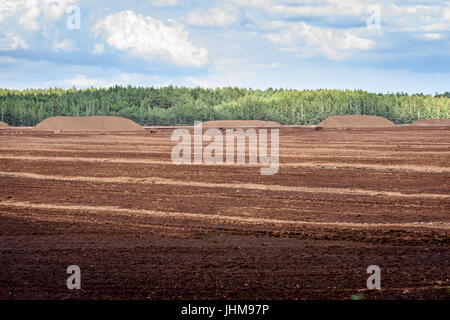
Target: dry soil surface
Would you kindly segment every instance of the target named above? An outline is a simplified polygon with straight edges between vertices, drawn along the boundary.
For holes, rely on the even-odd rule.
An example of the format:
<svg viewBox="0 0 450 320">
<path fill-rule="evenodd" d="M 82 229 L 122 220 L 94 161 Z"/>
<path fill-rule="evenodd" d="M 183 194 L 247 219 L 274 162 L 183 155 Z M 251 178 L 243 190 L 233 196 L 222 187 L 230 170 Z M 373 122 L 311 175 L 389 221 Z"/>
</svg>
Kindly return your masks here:
<svg viewBox="0 0 450 320">
<path fill-rule="evenodd" d="M 349 115 L 344 115 L 340 116 L 333 116 L 329 117 L 323 121 L 318 125 L 319 127 L 330 128 L 360 128 L 393 127 L 396 125 L 389 120 L 385 118 L 377 116 Z"/>
<path fill-rule="evenodd" d="M 221 299 L 346 299 L 359 292 L 365 292 L 365 299 L 449 299 L 450 267 L 450 128 L 418 127 L 396 127 L 380 129 L 325 130 L 317 131 L 312 128 L 280 128 L 280 169 L 277 175 L 261 176 L 258 165 L 174 165 L 169 155 L 175 143 L 170 140 L 172 129 L 124 134 L 58 134 L 29 130 L 1 130 L 0 135 L 0 294 L 0 299 Z M 367 268 L 370 264 L 381 267 L 381 290 L 366 290 Z M 66 268 L 77 264 L 81 269 L 81 290 L 68 290 Z"/>
<path fill-rule="evenodd" d="M 410 125 L 419 126 L 450 126 L 450 119 L 422 119 L 414 122 Z"/>
<path fill-rule="evenodd" d="M 144 131 L 144 128 L 131 120 L 124 118 L 112 116 L 99 116 L 79 117 L 59 116 L 45 119 L 37 125 L 36 124 L 35 130 L 48 131 L 101 131 L 105 132 L 114 131 Z"/>
<path fill-rule="evenodd" d="M 278 127 L 282 126 L 279 123 L 271 121 L 249 120 L 217 120 L 213 121 L 208 121 L 201 123 L 205 127 L 213 127 L 217 128 L 220 127 L 225 128 L 248 127 Z"/>
</svg>

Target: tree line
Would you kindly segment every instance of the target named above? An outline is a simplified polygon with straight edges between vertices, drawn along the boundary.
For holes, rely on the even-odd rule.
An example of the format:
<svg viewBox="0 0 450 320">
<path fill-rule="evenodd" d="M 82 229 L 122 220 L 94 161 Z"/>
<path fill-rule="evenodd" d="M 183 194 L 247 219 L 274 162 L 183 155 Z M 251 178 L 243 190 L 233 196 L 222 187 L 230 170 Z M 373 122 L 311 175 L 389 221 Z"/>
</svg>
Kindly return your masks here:
<svg viewBox="0 0 450 320">
<path fill-rule="evenodd" d="M 110 88 L 68 89 L 34 89 L 20 90 L 0 89 L 0 120 L 14 126 L 32 126 L 49 117 L 58 116 L 77 116 L 110 115 L 128 118 L 142 125 L 168 125 L 191 124 L 195 121 L 222 120 L 259 120 L 276 121 L 282 124 L 317 124 L 329 116 L 351 114 L 383 116 L 397 124 L 403 124 L 426 118 L 450 118 L 450 92 L 432 95 L 399 93 L 372 93 L 361 90 L 331 90 L 327 89 L 307 90 L 298 90 L 270 89 L 263 90 L 229 87 L 212 89 L 177 87 L 169 86 L 160 88 L 146 87 L 127 87 L 115 86 Z"/>
</svg>

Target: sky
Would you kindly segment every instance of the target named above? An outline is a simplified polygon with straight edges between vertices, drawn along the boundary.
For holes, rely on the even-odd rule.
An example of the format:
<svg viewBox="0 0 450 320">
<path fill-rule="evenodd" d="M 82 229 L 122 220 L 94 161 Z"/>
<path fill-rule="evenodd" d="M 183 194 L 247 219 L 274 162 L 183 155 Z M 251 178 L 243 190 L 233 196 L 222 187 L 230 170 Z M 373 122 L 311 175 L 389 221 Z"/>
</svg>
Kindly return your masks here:
<svg viewBox="0 0 450 320">
<path fill-rule="evenodd" d="M 215 1 L 193 0 L 129 0 L 125 1 L 85 0 L 0 0 L 0 88 L 20 89 L 61 87 L 66 88 L 108 87 L 113 85 L 156 87 L 171 85 L 193 87 L 214 87 L 235 86 L 244 88 L 327 89 L 361 89 L 373 92 L 441 93 L 450 90 L 450 1 L 339 0 L 221 0 Z"/>
</svg>

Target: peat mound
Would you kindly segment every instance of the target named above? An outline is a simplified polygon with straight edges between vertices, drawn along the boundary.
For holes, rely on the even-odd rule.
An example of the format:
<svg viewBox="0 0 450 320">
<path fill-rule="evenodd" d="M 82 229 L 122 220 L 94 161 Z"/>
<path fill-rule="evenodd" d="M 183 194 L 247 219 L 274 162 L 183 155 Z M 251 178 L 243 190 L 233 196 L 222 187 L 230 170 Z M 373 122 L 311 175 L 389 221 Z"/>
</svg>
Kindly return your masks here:
<svg viewBox="0 0 450 320">
<path fill-rule="evenodd" d="M 133 121 L 125 118 L 110 116 L 96 116 L 82 117 L 60 116 L 47 118 L 34 127 L 36 130 L 49 131 L 143 131 L 145 129 Z"/>
<path fill-rule="evenodd" d="M 417 126 L 450 126 L 450 119 L 422 119 L 414 122 L 410 125 Z"/>
<path fill-rule="evenodd" d="M 378 127 L 393 127 L 396 125 L 388 119 L 378 116 L 356 115 L 341 115 L 339 116 L 331 116 L 321 122 L 318 126 L 325 128 L 355 128 Z"/>
</svg>

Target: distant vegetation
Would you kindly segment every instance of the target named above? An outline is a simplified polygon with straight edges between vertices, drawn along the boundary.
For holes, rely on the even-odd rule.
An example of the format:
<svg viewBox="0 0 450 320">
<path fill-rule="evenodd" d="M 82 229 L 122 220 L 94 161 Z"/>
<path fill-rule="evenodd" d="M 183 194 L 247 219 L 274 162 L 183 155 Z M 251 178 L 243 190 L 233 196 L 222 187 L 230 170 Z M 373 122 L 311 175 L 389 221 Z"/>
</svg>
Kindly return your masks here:
<svg viewBox="0 0 450 320">
<path fill-rule="evenodd" d="M 191 124 L 196 120 L 204 121 L 211 120 L 261 120 L 276 121 L 282 124 L 317 124 L 329 116 L 350 114 L 373 115 L 383 116 L 397 124 L 410 123 L 416 120 L 426 118 L 450 118 L 450 92 L 433 95 L 416 94 L 410 95 L 402 93 L 392 94 L 379 94 L 358 90 L 291 90 L 275 89 L 259 90 L 235 88 L 221 88 L 215 89 L 167 87 L 159 88 L 125 87 L 116 86 L 108 89 L 89 89 L 81 90 L 73 89 L 19 90 L 0 89 L 0 121 L 17 126 L 33 126 L 46 118 L 54 116 L 71 116 L 114 115 L 128 118 L 142 125 L 162 125 Z"/>
</svg>

